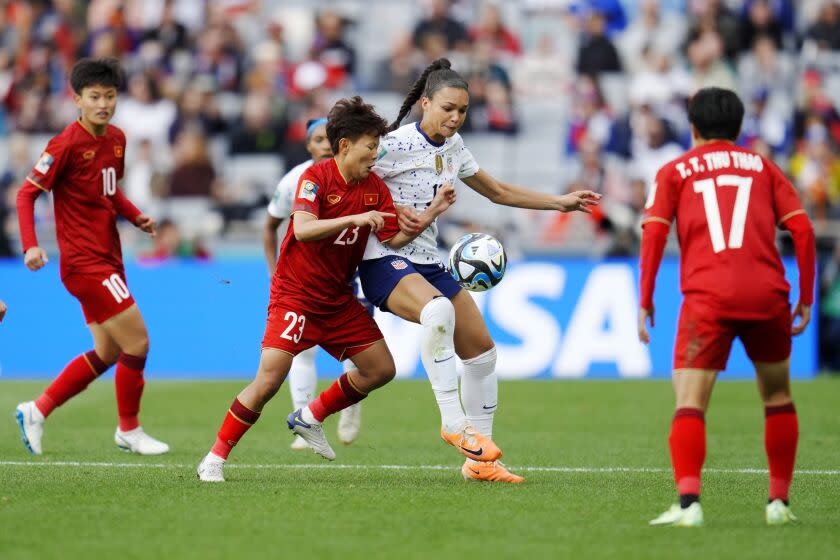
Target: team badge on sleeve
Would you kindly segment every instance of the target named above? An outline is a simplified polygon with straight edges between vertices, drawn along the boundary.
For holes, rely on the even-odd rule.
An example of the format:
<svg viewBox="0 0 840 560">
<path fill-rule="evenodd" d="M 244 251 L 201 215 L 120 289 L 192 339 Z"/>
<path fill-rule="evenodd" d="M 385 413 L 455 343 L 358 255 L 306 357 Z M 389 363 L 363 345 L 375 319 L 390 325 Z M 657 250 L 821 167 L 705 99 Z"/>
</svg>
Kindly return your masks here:
<svg viewBox="0 0 840 560">
<path fill-rule="evenodd" d="M 307 180 L 302 183 L 300 188 L 299 197 L 310 201 L 314 202 L 316 197 L 319 186 L 312 182 Z"/>
<path fill-rule="evenodd" d="M 380 144 L 379 149 L 377 155 L 377 161 L 382 159 L 388 152 L 388 151 L 384 146 Z"/>
<path fill-rule="evenodd" d="M 54 157 L 47 152 L 44 152 L 38 161 L 35 166 L 35 170 L 42 174 L 46 174 L 49 170 L 54 161 Z"/>
</svg>

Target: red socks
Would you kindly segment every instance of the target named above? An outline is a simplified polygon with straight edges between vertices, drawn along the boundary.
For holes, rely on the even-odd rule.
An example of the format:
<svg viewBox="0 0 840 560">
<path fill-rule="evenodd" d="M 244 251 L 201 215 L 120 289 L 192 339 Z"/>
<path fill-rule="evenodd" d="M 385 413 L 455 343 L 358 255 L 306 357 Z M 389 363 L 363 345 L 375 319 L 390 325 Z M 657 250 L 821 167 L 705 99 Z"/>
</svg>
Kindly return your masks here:
<svg viewBox="0 0 840 560">
<path fill-rule="evenodd" d="M 211 450 L 212 453 L 226 460 L 231 450 L 248 430 L 260 418 L 260 413 L 252 411 L 246 407 L 236 398 L 228 410 L 222 425 L 217 435 L 217 439 Z"/>
<path fill-rule="evenodd" d="M 310 410 L 315 418 L 318 422 L 323 422 L 325 418 L 364 399 L 368 395 L 356 388 L 346 373 L 340 376 L 330 387 L 319 395 L 309 406 Z"/>
<path fill-rule="evenodd" d="M 82 391 L 94 380 L 109 368 L 111 364 L 105 364 L 97 355 L 95 351 L 91 350 L 82 355 L 78 356 L 68 363 L 56 379 L 51 383 L 40 397 L 35 400 L 35 404 L 45 418 L 57 407 L 62 405 L 68 400 Z"/>
<path fill-rule="evenodd" d="M 143 372 L 147 358 L 121 353 L 118 359 L 115 377 L 116 396 L 119 421 L 119 428 L 122 432 L 133 430 L 139 426 L 138 416 L 144 384 Z"/>
<path fill-rule="evenodd" d="M 768 458 L 770 478 L 769 483 L 769 500 L 782 499 L 787 503 L 789 499 L 789 488 L 792 481 L 798 437 L 798 420 L 793 402 L 783 405 L 765 407 L 765 448 Z"/>
<path fill-rule="evenodd" d="M 669 439 L 670 451 L 678 492 L 681 496 L 686 495 L 699 496 L 701 484 L 700 477 L 706 453 L 705 424 L 703 411 L 695 408 L 678 408 L 675 413 Z"/>
</svg>

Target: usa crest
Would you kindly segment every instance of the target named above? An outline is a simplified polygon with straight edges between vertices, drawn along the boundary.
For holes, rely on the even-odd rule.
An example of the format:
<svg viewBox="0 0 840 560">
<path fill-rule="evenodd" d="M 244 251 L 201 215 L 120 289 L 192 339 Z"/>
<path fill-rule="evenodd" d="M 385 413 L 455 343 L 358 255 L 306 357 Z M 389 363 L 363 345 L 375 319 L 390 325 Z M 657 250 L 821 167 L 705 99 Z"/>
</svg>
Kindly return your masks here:
<svg viewBox="0 0 840 560">
<path fill-rule="evenodd" d="M 437 174 L 440 175 L 442 172 L 444 167 L 443 164 L 443 159 L 442 155 L 436 153 L 435 158 L 435 169 Z"/>
</svg>

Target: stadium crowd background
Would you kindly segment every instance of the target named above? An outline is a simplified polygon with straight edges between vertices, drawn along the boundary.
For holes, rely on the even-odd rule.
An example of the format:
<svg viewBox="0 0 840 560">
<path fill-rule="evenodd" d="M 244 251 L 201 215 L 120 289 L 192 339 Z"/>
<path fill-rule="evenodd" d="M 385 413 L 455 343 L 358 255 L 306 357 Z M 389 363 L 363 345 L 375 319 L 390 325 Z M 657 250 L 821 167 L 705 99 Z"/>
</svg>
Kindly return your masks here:
<svg viewBox="0 0 840 560">
<path fill-rule="evenodd" d="M 352 0 L 338 1 L 273 0 L 8 0 L 0 4 L 0 256 L 19 257 L 15 195 L 48 139 L 77 117 L 66 76 L 73 63 L 82 56 L 119 57 L 128 75 L 114 121 L 128 136 L 124 191 L 137 206 L 161 221 L 161 233 L 153 243 L 131 227 L 122 228 L 124 250 L 138 259 L 213 258 L 222 255 L 260 255 L 259 235 L 269 197 L 283 172 L 308 157 L 303 147 L 306 120 L 323 115 L 337 98 L 360 92 L 390 121 L 408 89 L 427 63 L 445 55 L 470 82 L 471 108 L 463 132 L 480 165 L 502 179 L 553 193 L 584 187 L 605 194 L 603 210 L 592 215 L 557 215 L 496 207 L 464 188 L 441 226 L 444 245 L 468 229 L 497 235 L 511 254 L 580 254 L 599 258 L 637 254 L 639 215 L 656 170 L 691 144 L 685 102 L 698 87 L 714 85 L 738 90 L 748 109 L 740 142 L 775 160 L 792 180 L 816 226 L 820 264 L 820 329 L 822 364 L 840 371 L 840 127 L 840 2 L 833 0 L 528 0 L 497 2 L 478 0 Z M 42 196 L 36 208 L 37 227 L 47 249 L 55 251 L 51 202 Z"/>
</svg>

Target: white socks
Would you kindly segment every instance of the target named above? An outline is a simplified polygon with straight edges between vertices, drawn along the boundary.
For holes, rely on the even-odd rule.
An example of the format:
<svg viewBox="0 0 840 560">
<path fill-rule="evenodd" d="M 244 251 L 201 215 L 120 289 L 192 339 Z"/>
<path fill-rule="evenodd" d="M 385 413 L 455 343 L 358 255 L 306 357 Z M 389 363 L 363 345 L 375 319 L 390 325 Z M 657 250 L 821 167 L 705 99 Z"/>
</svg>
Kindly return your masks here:
<svg viewBox="0 0 840 560">
<path fill-rule="evenodd" d="M 497 355 L 495 346 L 488 351 L 473 358 L 463 361 L 463 373 L 461 383 L 461 397 L 467 420 L 483 435 L 492 439 L 493 421 L 498 399 L 498 380 L 495 370 Z"/>
<path fill-rule="evenodd" d="M 294 410 L 306 408 L 309 403 L 316 397 L 317 381 L 315 362 L 317 347 L 313 347 L 296 355 L 293 360 L 288 380 Z"/>
<path fill-rule="evenodd" d="M 440 410 L 442 426 L 449 433 L 461 430 L 466 420 L 458 395 L 458 378 L 454 345 L 455 310 L 452 304 L 446 297 L 436 297 L 423 307 L 420 316 L 420 322 L 423 328 L 423 335 L 421 343 L 421 360 L 429 378 Z"/>
</svg>

